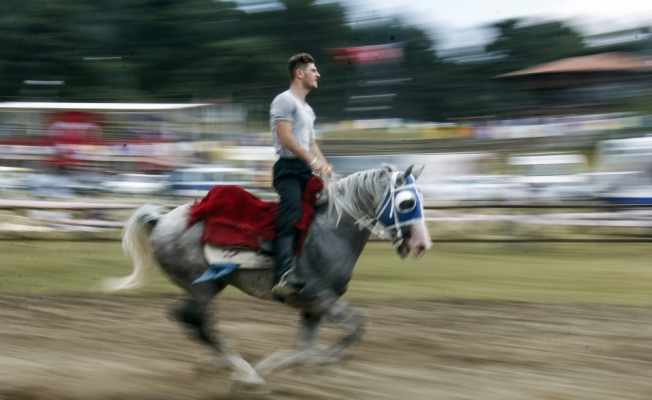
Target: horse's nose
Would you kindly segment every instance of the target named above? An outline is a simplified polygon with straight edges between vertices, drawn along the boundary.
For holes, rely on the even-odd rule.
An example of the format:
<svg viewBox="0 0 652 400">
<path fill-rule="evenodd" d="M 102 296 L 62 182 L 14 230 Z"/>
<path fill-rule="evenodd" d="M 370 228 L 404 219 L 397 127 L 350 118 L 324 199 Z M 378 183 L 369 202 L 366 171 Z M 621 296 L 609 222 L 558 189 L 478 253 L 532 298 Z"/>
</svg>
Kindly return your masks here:
<svg viewBox="0 0 652 400">
<path fill-rule="evenodd" d="M 418 243 L 413 249 L 412 251 L 414 259 L 420 259 L 429 251 L 431 247 L 431 241 L 425 242 L 426 241 Z"/>
<path fill-rule="evenodd" d="M 414 224 L 412 227 L 410 236 L 408 240 L 408 249 L 412 252 L 415 259 L 419 259 L 423 257 L 430 249 L 432 245 L 430 236 L 428 230 L 424 221 L 420 222 L 422 223 Z"/>
</svg>

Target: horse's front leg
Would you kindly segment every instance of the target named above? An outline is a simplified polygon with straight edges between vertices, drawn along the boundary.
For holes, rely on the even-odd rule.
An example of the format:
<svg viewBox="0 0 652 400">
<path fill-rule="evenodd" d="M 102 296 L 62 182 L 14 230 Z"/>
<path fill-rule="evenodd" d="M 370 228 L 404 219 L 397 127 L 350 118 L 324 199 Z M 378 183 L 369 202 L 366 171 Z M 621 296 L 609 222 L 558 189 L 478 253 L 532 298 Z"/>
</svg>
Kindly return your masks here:
<svg viewBox="0 0 652 400">
<path fill-rule="evenodd" d="M 314 314 L 304 313 L 302 320 L 302 325 L 299 339 L 299 349 L 294 351 L 283 351 L 277 352 L 259 362 L 254 368 L 261 376 L 266 377 L 270 375 L 295 366 L 308 364 L 321 366 L 337 362 L 348 348 L 357 341 L 365 332 L 371 318 L 365 313 L 350 307 L 346 301 L 339 301 L 331 307 L 323 314 Z M 326 350 L 322 350 L 317 347 L 314 339 L 318 328 L 322 321 L 324 316 L 335 322 L 337 326 L 344 330 L 346 335 L 338 342 Z"/>
<path fill-rule="evenodd" d="M 323 319 L 324 314 L 320 313 L 320 314 L 304 312 L 302 314 L 301 326 L 299 334 L 298 343 L 297 347 L 299 351 L 310 350 L 315 347 L 315 340 L 318 329 Z"/>
<path fill-rule="evenodd" d="M 317 353 L 315 340 L 318 329 L 323 319 L 324 314 L 303 312 L 301 318 L 301 327 L 299 333 L 297 350 L 289 350 L 276 352 L 260 361 L 254 368 L 261 376 L 265 377 L 283 370 L 308 363 L 306 362 L 313 361 L 316 351 Z"/>
<path fill-rule="evenodd" d="M 353 344 L 361 338 L 370 322 L 370 317 L 366 312 L 350 307 L 346 301 L 341 300 L 335 304 L 326 312 L 326 316 L 340 327 L 347 334 L 340 341 L 322 353 L 323 360 L 332 359 L 333 362 L 339 360 L 346 350 L 350 348 Z"/>
</svg>

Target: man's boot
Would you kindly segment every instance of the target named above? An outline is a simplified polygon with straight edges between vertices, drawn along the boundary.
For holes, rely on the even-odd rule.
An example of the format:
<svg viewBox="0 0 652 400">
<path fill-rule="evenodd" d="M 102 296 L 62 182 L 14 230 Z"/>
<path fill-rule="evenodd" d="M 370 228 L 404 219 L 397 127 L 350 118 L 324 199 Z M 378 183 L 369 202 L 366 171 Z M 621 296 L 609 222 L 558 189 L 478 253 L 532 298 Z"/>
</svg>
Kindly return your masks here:
<svg viewBox="0 0 652 400">
<path fill-rule="evenodd" d="M 294 248 L 295 240 L 294 235 L 276 236 L 276 260 L 274 272 L 275 285 L 272 290 L 272 294 L 281 298 L 285 298 L 303 289 L 306 283 L 298 274 L 296 267 L 296 259 L 294 255 Z"/>
</svg>

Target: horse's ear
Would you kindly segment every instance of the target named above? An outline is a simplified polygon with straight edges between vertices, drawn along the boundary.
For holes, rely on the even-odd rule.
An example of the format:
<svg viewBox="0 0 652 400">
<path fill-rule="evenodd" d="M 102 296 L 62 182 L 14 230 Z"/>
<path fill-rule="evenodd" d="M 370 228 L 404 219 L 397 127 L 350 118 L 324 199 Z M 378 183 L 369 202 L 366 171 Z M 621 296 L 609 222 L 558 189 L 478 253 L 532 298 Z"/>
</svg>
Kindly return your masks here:
<svg viewBox="0 0 652 400">
<path fill-rule="evenodd" d="M 403 185 L 412 172 L 414 165 L 410 165 L 403 174 L 398 177 L 396 182 L 396 186 L 400 186 Z"/>
<path fill-rule="evenodd" d="M 415 180 L 416 181 L 419 177 L 423 171 L 425 167 L 425 163 L 421 168 L 413 172 L 412 173 L 413 176 Z"/>
</svg>

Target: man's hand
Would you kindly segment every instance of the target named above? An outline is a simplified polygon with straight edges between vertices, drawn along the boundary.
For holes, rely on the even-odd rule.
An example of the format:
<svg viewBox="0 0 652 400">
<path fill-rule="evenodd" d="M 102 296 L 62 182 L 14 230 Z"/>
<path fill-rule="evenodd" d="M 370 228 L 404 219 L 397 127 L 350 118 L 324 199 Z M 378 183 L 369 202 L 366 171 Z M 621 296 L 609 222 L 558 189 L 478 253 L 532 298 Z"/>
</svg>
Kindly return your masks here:
<svg viewBox="0 0 652 400">
<path fill-rule="evenodd" d="M 330 178 L 332 175 L 333 171 L 333 167 L 330 163 L 329 165 L 324 159 L 319 158 L 313 163 L 315 164 L 310 165 L 311 170 L 316 174 L 321 175 L 321 176 Z"/>
<path fill-rule="evenodd" d="M 323 167 L 321 172 L 322 176 L 324 176 L 330 179 L 331 178 L 333 173 L 333 169 L 334 169 L 332 165 L 328 163 L 325 163 L 325 166 Z"/>
</svg>

